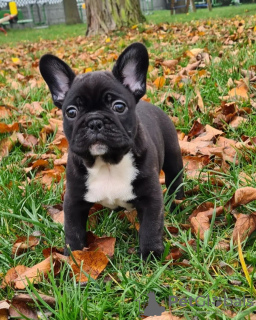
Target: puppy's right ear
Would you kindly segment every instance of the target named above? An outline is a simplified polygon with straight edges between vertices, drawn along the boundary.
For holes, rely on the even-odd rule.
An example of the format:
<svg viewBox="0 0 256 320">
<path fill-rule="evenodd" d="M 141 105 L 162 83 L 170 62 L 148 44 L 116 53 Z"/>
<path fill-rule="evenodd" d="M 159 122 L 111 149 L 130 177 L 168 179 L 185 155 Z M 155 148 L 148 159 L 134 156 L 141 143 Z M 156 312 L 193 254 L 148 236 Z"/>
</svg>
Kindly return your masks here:
<svg viewBox="0 0 256 320">
<path fill-rule="evenodd" d="M 65 97 L 75 77 L 75 75 L 71 68 L 64 62 L 56 56 L 50 54 L 46 54 L 40 59 L 39 68 L 41 73 L 50 90 L 54 104 L 59 108 L 61 108 Z"/>
</svg>

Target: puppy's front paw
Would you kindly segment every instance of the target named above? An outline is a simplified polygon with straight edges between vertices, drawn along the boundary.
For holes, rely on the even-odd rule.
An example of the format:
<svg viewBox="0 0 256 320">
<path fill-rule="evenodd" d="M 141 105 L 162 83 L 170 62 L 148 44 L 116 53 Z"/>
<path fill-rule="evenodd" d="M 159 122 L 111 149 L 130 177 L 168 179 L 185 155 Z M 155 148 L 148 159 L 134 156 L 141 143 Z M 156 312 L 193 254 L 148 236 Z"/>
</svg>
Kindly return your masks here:
<svg viewBox="0 0 256 320">
<path fill-rule="evenodd" d="M 139 254 L 142 255 L 143 260 L 146 260 L 151 253 L 155 258 L 160 258 L 163 253 L 164 249 L 164 247 L 162 243 L 157 245 L 155 244 L 142 245 L 141 243 L 140 247 Z"/>
</svg>

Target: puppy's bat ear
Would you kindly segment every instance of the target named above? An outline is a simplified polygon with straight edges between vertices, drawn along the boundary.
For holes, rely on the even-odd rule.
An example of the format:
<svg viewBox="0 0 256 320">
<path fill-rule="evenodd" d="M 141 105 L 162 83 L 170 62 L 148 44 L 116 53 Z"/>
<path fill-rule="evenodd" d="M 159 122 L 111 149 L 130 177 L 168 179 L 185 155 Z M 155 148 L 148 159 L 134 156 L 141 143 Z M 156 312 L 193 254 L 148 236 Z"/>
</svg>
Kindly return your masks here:
<svg viewBox="0 0 256 320">
<path fill-rule="evenodd" d="M 141 97 L 146 93 L 146 79 L 149 62 L 148 52 L 146 48 L 143 44 L 139 43 L 133 43 L 125 49 L 119 57 L 114 66 L 112 72 L 115 77 L 126 87 L 132 92 L 135 97 L 137 103 Z"/>
<path fill-rule="evenodd" d="M 40 59 L 39 68 L 42 75 L 50 90 L 54 104 L 59 108 L 61 108 L 66 94 L 70 87 L 75 77 L 75 75 L 71 68 L 64 62 L 56 56 L 50 54 L 46 54 Z"/>
</svg>

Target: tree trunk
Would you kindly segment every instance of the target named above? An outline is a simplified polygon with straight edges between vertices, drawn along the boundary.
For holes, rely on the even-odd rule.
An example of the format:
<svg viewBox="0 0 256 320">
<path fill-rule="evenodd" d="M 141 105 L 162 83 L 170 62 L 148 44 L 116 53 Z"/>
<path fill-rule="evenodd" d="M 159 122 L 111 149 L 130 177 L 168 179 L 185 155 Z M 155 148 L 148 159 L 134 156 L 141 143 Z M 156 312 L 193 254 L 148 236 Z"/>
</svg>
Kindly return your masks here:
<svg viewBox="0 0 256 320">
<path fill-rule="evenodd" d="M 64 9 L 66 24 L 69 25 L 80 23 L 81 23 L 81 18 L 80 18 L 77 6 L 77 4 L 76 0 L 63 0 Z"/>
<path fill-rule="evenodd" d="M 194 1 L 195 0 L 191 0 L 192 8 L 193 12 L 196 12 L 196 7 Z"/>
<path fill-rule="evenodd" d="M 139 0 L 84 0 L 86 5 L 87 24 L 87 28 L 86 35 L 93 35 L 101 33 L 107 33 L 113 30 L 134 25 L 145 21 L 145 19 L 141 12 Z"/>
<path fill-rule="evenodd" d="M 189 11 L 190 0 L 187 0 L 186 9 L 186 13 L 190 12 Z"/>
<path fill-rule="evenodd" d="M 211 0 L 207 0 L 208 7 L 209 11 L 212 11 L 212 5 Z"/>
</svg>

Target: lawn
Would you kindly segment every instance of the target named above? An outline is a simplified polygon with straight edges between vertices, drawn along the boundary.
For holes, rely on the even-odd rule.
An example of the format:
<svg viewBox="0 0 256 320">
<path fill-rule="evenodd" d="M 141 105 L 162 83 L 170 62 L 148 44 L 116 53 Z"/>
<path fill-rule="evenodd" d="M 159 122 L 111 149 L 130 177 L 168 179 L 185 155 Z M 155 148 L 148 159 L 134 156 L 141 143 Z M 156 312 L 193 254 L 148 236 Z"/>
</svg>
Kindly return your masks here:
<svg viewBox="0 0 256 320">
<path fill-rule="evenodd" d="M 147 23 L 104 36 L 84 38 L 85 26 L 53 26 L 46 30 L 11 30 L 6 37 L 0 33 L 0 130 L 1 134 L 0 151 L 0 273 L 2 280 L 10 268 L 18 268 L 11 281 L 6 278 L 0 289 L 0 300 L 6 300 L 27 315 L 23 319 L 36 319 L 38 314 L 41 319 L 98 319 L 139 319 L 148 302 L 148 294 L 153 291 L 159 304 L 169 311 L 169 297 L 185 298 L 185 302 L 171 304 L 172 319 L 255 319 L 256 306 L 251 306 L 256 300 L 255 280 L 256 250 L 255 153 L 256 131 L 255 127 L 256 113 L 255 89 L 256 73 L 256 18 L 254 5 L 242 5 L 238 7 L 219 8 L 210 13 L 206 10 L 201 10 L 194 14 L 170 17 L 168 11 L 147 16 L 149 22 L 163 22 L 159 25 Z M 63 248 L 64 240 L 63 225 L 56 221 L 56 215 L 61 214 L 65 185 L 65 157 L 67 146 L 61 130 L 61 113 L 54 107 L 49 92 L 40 75 L 38 68 L 39 59 L 45 52 L 51 52 L 67 62 L 78 73 L 111 69 L 117 57 L 126 46 L 135 41 L 143 42 L 149 51 L 150 61 L 146 99 L 161 108 L 172 118 L 178 133 L 185 166 L 184 175 L 185 197 L 170 215 L 169 210 L 172 199 L 167 199 L 163 184 L 163 195 L 165 199 L 165 228 L 164 237 L 165 251 L 162 259 L 143 262 L 137 254 L 138 246 L 138 225 L 131 215 L 97 208 L 92 213 L 88 228 L 99 237 L 112 237 L 116 239 L 114 255 L 96 280 L 76 282 L 72 265 L 52 253 L 48 259 L 50 248 Z M 46 260 L 47 267 L 38 267 L 41 272 L 41 277 L 32 276 L 27 285 L 16 279 L 25 267 L 30 268 Z M 18 293 L 29 294 L 35 307 L 31 309 L 31 301 L 11 299 Z M 39 294 L 53 297 L 55 301 L 48 304 Z M 7 320 L 3 305 L 0 301 L 0 316 Z M 198 296 L 202 296 L 198 301 L 200 305 L 193 302 Z M 171 319 L 166 316 L 158 319 Z M 249 230 L 250 236 L 244 233 Z"/>
</svg>

